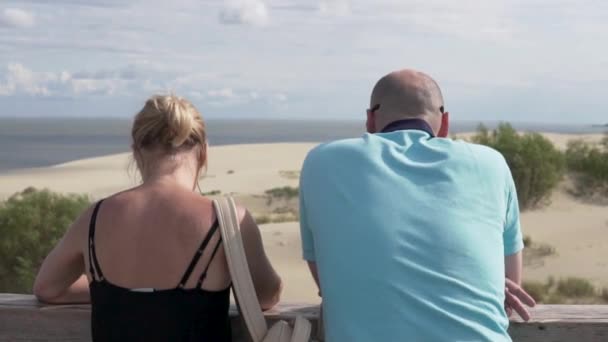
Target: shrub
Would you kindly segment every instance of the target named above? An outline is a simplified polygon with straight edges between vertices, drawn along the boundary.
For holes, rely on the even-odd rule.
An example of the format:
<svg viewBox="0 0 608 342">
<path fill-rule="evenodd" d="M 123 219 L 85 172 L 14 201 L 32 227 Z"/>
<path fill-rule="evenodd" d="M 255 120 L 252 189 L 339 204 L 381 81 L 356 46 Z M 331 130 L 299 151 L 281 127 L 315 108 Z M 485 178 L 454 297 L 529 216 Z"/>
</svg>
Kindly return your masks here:
<svg viewBox="0 0 608 342">
<path fill-rule="evenodd" d="M 259 215 L 254 217 L 254 221 L 259 225 L 264 224 L 271 223 L 271 219 L 270 216 L 266 215 Z"/>
<path fill-rule="evenodd" d="M 14 195 L 0 204 L 0 267 L 0 292 L 27 293 L 31 291 L 36 272 L 46 256 L 55 245 L 78 215 L 90 205 L 90 201 L 86 196 L 76 195 L 63 195 L 44 190 L 39 191 L 33 188 L 29 188 Z"/>
<path fill-rule="evenodd" d="M 602 289 L 601 293 L 601 297 L 604 302 L 608 303 L 608 287 L 607 289 L 606 287 Z"/>
<path fill-rule="evenodd" d="M 523 239 L 524 247 L 527 247 L 525 248 L 531 247 L 532 243 L 532 240 L 530 236 L 526 235 Z"/>
<path fill-rule="evenodd" d="M 300 175 L 300 171 L 294 170 L 287 171 L 283 170 L 281 170 L 280 172 L 279 170 L 279 175 L 284 178 L 291 179 L 299 179 Z"/>
<path fill-rule="evenodd" d="M 576 298 L 585 297 L 591 297 L 595 296 L 595 288 L 588 280 L 574 277 L 570 277 L 565 279 L 561 279 L 557 282 L 557 286 L 556 290 L 557 294 L 561 295 L 565 297 L 572 297 Z"/>
<path fill-rule="evenodd" d="M 545 284 L 541 282 L 531 281 L 526 281 L 522 283 L 522 286 L 526 292 L 528 292 L 536 301 L 540 303 L 544 302 L 549 295 L 549 287 Z"/>
<path fill-rule="evenodd" d="M 288 200 L 293 198 L 297 198 L 299 195 L 299 188 L 296 188 L 288 186 L 278 187 L 264 191 L 267 196 L 267 205 L 271 205 L 274 199 L 279 199 Z"/>
<path fill-rule="evenodd" d="M 265 194 L 273 198 L 278 198 L 289 199 L 294 198 L 299 196 L 299 188 L 296 188 L 288 186 L 283 186 L 285 187 L 279 187 L 271 189 L 265 191 Z"/>
<path fill-rule="evenodd" d="M 473 142 L 491 147 L 502 153 L 511 170 L 517 190 L 520 208 L 527 209 L 535 206 L 548 199 L 551 193 L 563 176 L 565 163 L 563 153 L 558 150 L 548 139 L 537 133 L 518 134 L 510 124 L 503 123 L 490 133 L 482 124 L 478 129 L 476 135 L 471 138 Z"/>
<path fill-rule="evenodd" d="M 545 304 L 564 304 L 572 302 L 567 298 L 557 293 L 549 293 L 544 299 L 542 303 Z"/>
<path fill-rule="evenodd" d="M 566 155 L 567 165 L 570 170 L 575 172 L 580 176 L 577 183 L 579 195 L 592 195 L 598 192 L 603 195 L 608 195 L 608 134 L 599 145 L 593 145 L 580 140 L 570 141 L 567 146 Z"/>
<path fill-rule="evenodd" d="M 532 281 L 523 283 L 522 287 L 535 299 L 537 303 L 550 304 L 595 304 L 608 302 L 608 288 L 605 288 L 601 291 L 596 291 L 595 287 L 587 280 L 579 278 L 572 278 L 560 279 L 557 283 L 553 277 L 549 277 L 545 283 Z"/>
<path fill-rule="evenodd" d="M 524 265 L 532 265 L 539 262 L 541 258 L 547 257 L 556 254 L 556 249 L 552 246 L 548 244 L 535 242 L 528 236 L 524 236 L 523 241 L 525 247 L 524 252 Z M 550 285 L 553 285 L 553 281 L 554 280 L 550 279 L 551 283 Z"/>
<path fill-rule="evenodd" d="M 254 218 L 255 222 L 259 225 L 273 223 L 296 222 L 300 218 L 296 215 L 292 214 L 275 214 L 273 215 L 256 215 Z"/>
</svg>

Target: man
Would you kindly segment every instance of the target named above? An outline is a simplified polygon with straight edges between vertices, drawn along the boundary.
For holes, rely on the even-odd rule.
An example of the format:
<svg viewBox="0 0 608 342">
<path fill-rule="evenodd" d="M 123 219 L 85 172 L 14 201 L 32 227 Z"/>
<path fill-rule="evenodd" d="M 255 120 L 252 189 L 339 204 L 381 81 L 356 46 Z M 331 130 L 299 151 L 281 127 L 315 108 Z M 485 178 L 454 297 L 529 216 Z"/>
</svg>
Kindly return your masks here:
<svg viewBox="0 0 608 342">
<path fill-rule="evenodd" d="M 518 296 L 529 306 L 535 303 L 517 286 L 521 281 L 523 240 L 520 227 L 517 197 L 511 173 L 502 155 L 488 147 L 446 139 L 449 123 L 441 92 L 436 82 L 426 74 L 411 70 L 402 70 L 386 75 L 374 87 L 367 116 L 367 133 L 362 137 L 323 144 L 310 152 L 305 161 L 300 180 L 300 214 L 303 252 L 323 297 L 325 332 L 327 341 L 509 341 L 507 312 L 514 308 L 527 318 Z"/>
</svg>

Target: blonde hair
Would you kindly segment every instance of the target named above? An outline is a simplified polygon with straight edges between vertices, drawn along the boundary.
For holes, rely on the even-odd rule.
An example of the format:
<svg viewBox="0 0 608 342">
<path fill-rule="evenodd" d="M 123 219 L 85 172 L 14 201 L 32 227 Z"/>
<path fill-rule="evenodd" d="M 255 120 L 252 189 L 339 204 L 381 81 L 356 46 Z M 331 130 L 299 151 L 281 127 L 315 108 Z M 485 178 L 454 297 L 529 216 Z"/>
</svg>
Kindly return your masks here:
<svg viewBox="0 0 608 342">
<path fill-rule="evenodd" d="M 145 105 L 135 117 L 131 134 L 132 134 L 133 146 L 134 151 L 145 149 L 164 148 L 167 152 L 182 148 L 190 148 L 197 145 L 206 145 L 206 127 L 201 115 L 191 102 L 183 98 L 173 95 L 155 95 L 146 101 Z"/>
</svg>

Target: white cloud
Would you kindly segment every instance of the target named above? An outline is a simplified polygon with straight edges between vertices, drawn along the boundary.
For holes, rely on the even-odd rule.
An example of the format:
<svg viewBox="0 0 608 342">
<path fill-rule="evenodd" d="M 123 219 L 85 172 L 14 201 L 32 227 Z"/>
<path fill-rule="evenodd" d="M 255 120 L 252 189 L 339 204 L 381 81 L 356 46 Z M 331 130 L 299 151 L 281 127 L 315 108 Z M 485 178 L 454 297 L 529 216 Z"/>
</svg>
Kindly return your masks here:
<svg viewBox="0 0 608 342">
<path fill-rule="evenodd" d="M 25 95 L 37 97 L 47 97 L 51 96 L 62 97 L 85 95 L 111 95 L 121 91 L 125 93 L 131 89 L 131 85 L 138 83 L 134 80 L 121 78 L 119 73 L 108 72 L 106 77 L 102 77 L 105 72 L 100 72 L 88 74 L 84 72 L 71 73 L 67 71 L 55 72 L 44 72 L 34 71 L 19 63 L 12 63 L 7 65 L 5 79 L 0 78 L 0 96 Z"/>
<path fill-rule="evenodd" d="M 29 28 L 35 26 L 35 20 L 34 16 L 30 13 L 20 9 L 16 8 L 5 8 L 0 14 L 0 27 L 23 28 Z"/>
<path fill-rule="evenodd" d="M 36 95 L 47 96 L 51 93 L 48 87 L 50 83 L 56 82 L 60 79 L 56 74 L 43 72 L 44 73 L 37 73 L 29 69 L 18 63 L 14 63 L 7 66 L 7 72 L 4 83 L 0 81 L 0 95 L 4 96 L 8 96 L 20 93 L 24 93 L 28 95 Z"/>
<path fill-rule="evenodd" d="M 201 92 L 193 90 L 188 92 L 187 91 L 187 96 L 196 99 L 202 99 L 204 96 Z"/>
<path fill-rule="evenodd" d="M 479 40 L 487 40 L 506 39 L 510 38 L 516 29 L 515 21 L 509 10 L 514 8 L 514 0 L 489 0 L 485 1 L 469 0 L 464 0 L 456 2 L 449 0 L 404 0 L 399 1 L 388 1 L 382 6 L 387 18 L 391 18 L 409 26 L 412 33 L 438 33 L 466 39 Z"/>
<path fill-rule="evenodd" d="M 351 6 L 349 0 L 321 0 L 319 3 L 319 10 L 321 14 L 326 15 L 343 16 L 347 15 L 351 13 Z"/>
<path fill-rule="evenodd" d="M 278 94 L 274 94 L 273 99 L 280 102 L 286 102 L 288 98 L 286 97 L 288 96 L 282 93 L 276 93 Z"/>
<path fill-rule="evenodd" d="M 228 24 L 243 24 L 257 26 L 262 26 L 267 24 L 269 19 L 268 9 L 265 3 L 260 0 L 227 0 L 219 14 L 219 19 L 221 23 Z"/>
<path fill-rule="evenodd" d="M 187 92 L 190 96 L 199 98 L 203 100 L 205 104 L 217 107 L 227 107 L 236 106 L 254 103 L 261 105 L 285 106 L 288 100 L 287 96 L 283 93 L 278 92 L 266 92 L 258 90 L 244 89 L 235 90 L 234 88 L 228 87 L 222 87 L 224 88 L 212 89 L 203 93 L 196 91 Z"/>
<path fill-rule="evenodd" d="M 313 111 L 315 104 L 331 101 L 330 115 L 346 117 L 365 105 L 370 89 L 377 78 L 391 70 L 406 67 L 418 68 L 434 76 L 445 89 L 446 98 L 453 111 L 485 118 L 487 109 L 476 106 L 481 101 L 494 103 L 502 109 L 491 118 L 510 112 L 533 116 L 537 112 L 523 107 L 543 104 L 546 117 L 558 117 L 554 112 L 567 97 L 580 105 L 579 111 L 589 117 L 602 115 L 595 110 L 602 98 L 589 102 L 592 86 L 560 91 L 562 85 L 596 80 L 597 89 L 607 88 L 608 75 L 607 49 L 597 42 L 608 40 L 608 3 L 595 0 L 279 0 L 187 0 L 174 2 L 157 0 L 0 0 L 0 96 L 0 105 L 17 106 L 20 97 L 33 97 L 25 102 L 42 106 L 51 103 L 34 97 L 69 97 L 69 101 L 94 102 L 99 110 L 104 106 L 118 106 L 121 98 L 144 98 L 155 92 L 174 92 L 198 99 L 201 104 L 222 103 L 214 112 L 277 115 L 280 104 L 289 105 L 288 116 L 302 116 Z M 539 99 L 536 92 L 554 93 L 554 100 Z M 137 65 L 143 58 L 160 65 Z M 6 8 L 20 7 L 25 16 Z M 264 29 L 253 29 L 249 26 L 265 25 Z M 11 29 L 29 25 L 30 29 Z"/>
<path fill-rule="evenodd" d="M 218 98 L 231 99 L 236 97 L 236 95 L 233 90 L 232 88 L 224 88 L 216 90 L 211 90 L 207 92 L 207 96 L 211 98 Z"/>
<path fill-rule="evenodd" d="M 71 90 L 71 94 L 76 96 L 81 95 L 112 95 L 118 93 L 119 89 L 125 89 L 126 85 L 124 81 L 116 79 L 69 79 L 66 83 Z"/>
</svg>

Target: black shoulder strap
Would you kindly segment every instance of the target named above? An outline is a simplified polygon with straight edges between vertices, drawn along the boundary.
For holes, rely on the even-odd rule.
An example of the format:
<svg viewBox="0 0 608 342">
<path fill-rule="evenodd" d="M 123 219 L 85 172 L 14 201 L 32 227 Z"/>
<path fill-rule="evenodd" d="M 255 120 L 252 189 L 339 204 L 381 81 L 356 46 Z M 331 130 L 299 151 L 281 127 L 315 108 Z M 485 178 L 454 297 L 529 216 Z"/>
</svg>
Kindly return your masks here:
<svg viewBox="0 0 608 342">
<path fill-rule="evenodd" d="M 190 276 L 194 268 L 198 262 L 204 251 L 206 247 L 209 243 L 214 233 L 218 230 L 219 224 L 217 218 L 211 228 L 205 237 L 186 270 L 178 285 L 179 288 L 184 288 L 186 283 Z"/>
<path fill-rule="evenodd" d="M 222 242 L 222 240 L 221 236 L 220 236 L 213 251 L 209 260 L 206 266 L 197 283 L 197 288 L 200 288 L 202 284 L 206 277 L 208 269 L 209 269 L 212 262 Z"/>
<path fill-rule="evenodd" d="M 94 280 L 97 278 L 99 280 L 103 280 L 104 278 L 102 271 L 97 258 L 94 241 L 96 224 L 97 217 L 100 206 L 103 201 L 104 200 L 100 200 L 95 206 L 90 222 L 89 227 L 89 239 L 88 243 L 89 259 L 89 270 Z"/>
</svg>

